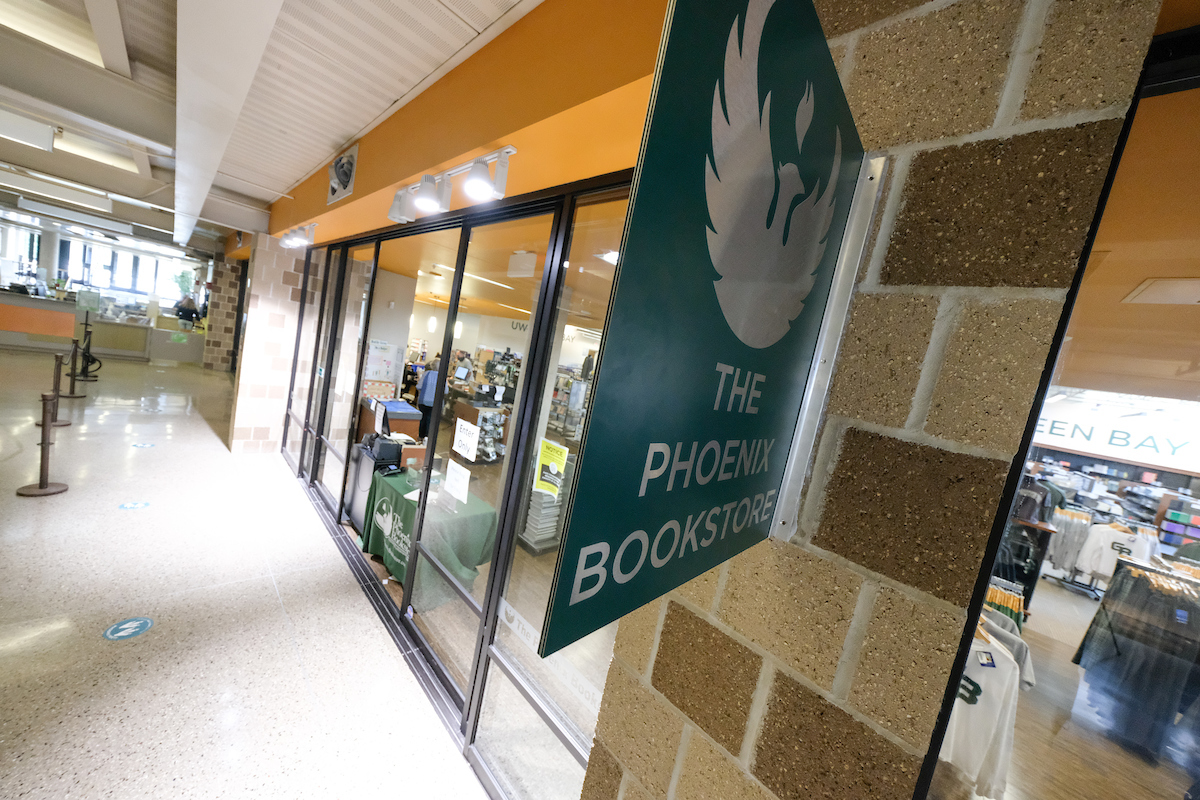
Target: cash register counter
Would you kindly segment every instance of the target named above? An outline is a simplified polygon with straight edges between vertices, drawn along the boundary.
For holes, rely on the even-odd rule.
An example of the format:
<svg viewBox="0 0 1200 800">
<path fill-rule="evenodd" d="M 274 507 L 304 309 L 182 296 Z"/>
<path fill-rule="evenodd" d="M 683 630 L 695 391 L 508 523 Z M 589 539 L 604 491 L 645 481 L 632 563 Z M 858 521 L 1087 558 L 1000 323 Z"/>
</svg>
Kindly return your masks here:
<svg viewBox="0 0 1200 800">
<path fill-rule="evenodd" d="M 0 346 L 9 346 L 62 351 L 64 344 L 68 346 L 74 333 L 75 313 L 75 302 L 37 297 L 0 290 Z"/>
</svg>

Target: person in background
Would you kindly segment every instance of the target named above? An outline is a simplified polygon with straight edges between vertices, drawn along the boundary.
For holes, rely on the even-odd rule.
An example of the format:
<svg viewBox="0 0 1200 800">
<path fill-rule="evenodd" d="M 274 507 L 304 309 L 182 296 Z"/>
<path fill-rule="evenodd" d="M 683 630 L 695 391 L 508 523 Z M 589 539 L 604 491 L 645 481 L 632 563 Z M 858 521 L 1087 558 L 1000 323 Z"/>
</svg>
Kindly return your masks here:
<svg viewBox="0 0 1200 800">
<path fill-rule="evenodd" d="M 427 437 L 435 399 L 441 354 L 439 352 L 433 360 L 427 363 L 417 386 L 417 403 L 422 416 L 419 426 L 419 436 L 423 442 Z"/>
<path fill-rule="evenodd" d="M 179 320 L 193 323 L 200 318 L 201 314 L 197 308 L 195 303 L 191 296 L 185 296 L 174 306 L 174 312 Z"/>
</svg>

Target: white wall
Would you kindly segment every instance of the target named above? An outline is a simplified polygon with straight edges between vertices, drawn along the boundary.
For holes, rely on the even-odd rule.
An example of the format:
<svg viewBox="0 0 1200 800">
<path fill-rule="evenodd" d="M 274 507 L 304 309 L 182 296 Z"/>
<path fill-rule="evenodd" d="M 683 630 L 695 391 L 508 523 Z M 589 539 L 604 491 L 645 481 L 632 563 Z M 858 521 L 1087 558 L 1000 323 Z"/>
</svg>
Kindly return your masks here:
<svg viewBox="0 0 1200 800">
<path fill-rule="evenodd" d="M 369 337 L 386 341 L 396 346 L 402 358 L 409 339 L 410 317 L 413 313 L 416 284 L 415 279 L 382 270 L 377 272 L 375 291 L 372 303 Z M 394 307 L 389 308 L 389 303 L 394 303 Z"/>
</svg>

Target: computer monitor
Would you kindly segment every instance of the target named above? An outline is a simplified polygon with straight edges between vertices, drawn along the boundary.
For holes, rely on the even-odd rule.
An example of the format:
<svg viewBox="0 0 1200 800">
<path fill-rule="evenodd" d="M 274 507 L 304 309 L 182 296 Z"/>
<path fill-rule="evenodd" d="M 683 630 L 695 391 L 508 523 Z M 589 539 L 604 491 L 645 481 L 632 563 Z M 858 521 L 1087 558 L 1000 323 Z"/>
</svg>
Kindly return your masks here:
<svg viewBox="0 0 1200 800">
<path fill-rule="evenodd" d="M 469 368 L 464 366 L 456 369 L 455 375 L 456 380 L 465 380 L 469 373 Z"/>
</svg>

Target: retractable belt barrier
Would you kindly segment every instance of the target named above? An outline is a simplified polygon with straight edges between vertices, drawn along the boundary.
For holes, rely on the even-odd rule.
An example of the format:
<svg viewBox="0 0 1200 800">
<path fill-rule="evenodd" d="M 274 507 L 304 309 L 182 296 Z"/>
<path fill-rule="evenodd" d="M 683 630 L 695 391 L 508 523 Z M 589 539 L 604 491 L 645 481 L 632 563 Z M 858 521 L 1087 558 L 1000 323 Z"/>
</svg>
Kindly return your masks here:
<svg viewBox="0 0 1200 800">
<path fill-rule="evenodd" d="M 74 399 L 86 397 L 83 392 L 77 392 L 76 385 L 76 377 L 78 370 L 78 359 L 80 351 L 79 339 L 75 337 L 72 341 L 72 348 L 70 356 L 70 366 L 68 375 L 70 379 L 69 393 L 59 393 L 60 398 Z"/>
</svg>

